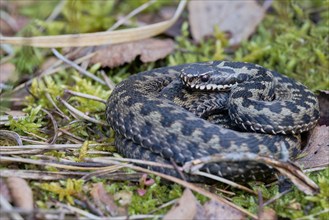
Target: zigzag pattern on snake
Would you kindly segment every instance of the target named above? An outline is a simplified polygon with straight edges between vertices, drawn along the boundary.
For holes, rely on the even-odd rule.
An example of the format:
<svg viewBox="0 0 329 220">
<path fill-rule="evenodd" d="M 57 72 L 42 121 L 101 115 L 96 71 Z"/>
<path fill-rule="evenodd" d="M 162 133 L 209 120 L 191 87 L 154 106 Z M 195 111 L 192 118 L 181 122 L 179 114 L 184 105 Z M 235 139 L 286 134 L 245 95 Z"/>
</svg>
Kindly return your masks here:
<svg viewBox="0 0 329 220">
<path fill-rule="evenodd" d="M 152 160 L 169 163 L 173 161 L 179 165 L 195 159 L 219 153 L 238 153 L 246 152 L 278 159 L 284 158 L 282 146 L 289 150 L 290 159 L 299 154 L 300 141 L 298 135 L 293 135 L 312 129 L 315 125 L 319 117 L 318 102 L 314 94 L 303 85 L 287 77 L 258 65 L 240 62 L 218 61 L 187 64 L 171 67 L 166 67 L 140 73 L 132 76 L 117 85 L 108 100 L 106 112 L 107 120 L 116 133 L 116 139 L 115 143 L 120 153 L 127 157 L 138 159 Z M 241 161 L 232 163 L 228 162 L 208 164 L 203 169 L 207 172 L 227 178 L 243 180 L 253 178 L 261 178 L 267 174 L 270 168 L 258 163 Z M 176 171 L 160 168 L 152 169 L 177 176 Z M 190 179 L 198 181 L 197 176 Z"/>
</svg>

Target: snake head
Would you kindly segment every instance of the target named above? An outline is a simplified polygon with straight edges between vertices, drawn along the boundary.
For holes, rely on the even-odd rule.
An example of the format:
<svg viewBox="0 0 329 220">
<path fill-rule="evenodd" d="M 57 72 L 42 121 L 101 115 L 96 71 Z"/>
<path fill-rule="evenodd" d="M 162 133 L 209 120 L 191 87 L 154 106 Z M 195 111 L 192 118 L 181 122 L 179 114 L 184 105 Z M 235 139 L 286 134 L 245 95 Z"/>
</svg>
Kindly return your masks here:
<svg viewBox="0 0 329 220">
<path fill-rule="evenodd" d="M 245 71 L 240 71 L 236 68 L 232 68 L 219 65 L 224 62 L 213 61 L 215 62 L 197 63 L 191 64 L 182 69 L 180 76 L 181 80 L 182 80 L 184 85 L 189 88 L 193 90 L 218 91 L 222 91 L 229 90 L 234 86 L 249 79 L 251 76 Z"/>
</svg>

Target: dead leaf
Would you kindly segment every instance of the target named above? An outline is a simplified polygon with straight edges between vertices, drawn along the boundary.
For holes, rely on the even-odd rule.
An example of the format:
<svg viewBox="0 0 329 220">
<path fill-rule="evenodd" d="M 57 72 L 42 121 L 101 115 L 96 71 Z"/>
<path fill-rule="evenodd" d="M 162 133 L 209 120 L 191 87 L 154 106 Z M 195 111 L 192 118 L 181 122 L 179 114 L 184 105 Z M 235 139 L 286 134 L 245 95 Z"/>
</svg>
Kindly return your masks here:
<svg viewBox="0 0 329 220">
<path fill-rule="evenodd" d="M 262 20 L 266 12 L 266 8 L 262 7 L 255 1 L 250 0 L 248 1 L 222 1 L 190 1 L 188 5 L 189 13 L 189 21 L 193 38 L 198 42 L 204 37 L 213 34 L 214 28 L 217 25 L 221 31 L 230 33 L 231 37 L 229 41 L 230 46 L 239 44 L 242 40 L 246 40 L 255 30 L 257 26 Z"/>
<path fill-rule="evenodd" d="M 96 47 L 94 51 L 96 53 L 90 60 L 91 64 L 100 63 L 104 67 L 116 67 L 124 64 L 125 63 L 129 63 L 136 59 L 137 56 L 140 56 L 140 60 L 145 63 L 148 62 L 152 62 L 165 57 L 169 54 L 174 51 L 174 42 L 169 39 L 159 40 L 161 39 L 147 39 L 143 40 L 130 42 L 112 45 L 100 46 Z M 86 48 L 77 53 L 73 56 L 69 57 L 71 59 L 75 59 L 81 57 L 90 52 L 90 48 Z M 65 50 L 65 53 L 70 52 L 70 48 Z"/>
<path fill-rule="evenodd" d="M 103 184 L 101 183 L 95 183 L 97 184 L 93 184 L 93 188 L 91 189 L 90 193 L 97 207 L 101 208 L 102 210 L 106 210 L 111 216 L 115 216 L 122 215 L 126 214 L 124 209 L 116 205 L 113 197 L 109 195 L 105 189 Z"/>
<path fill-rule="evenodd" d="M 15 34 L 29 23 L 29 19 L 26 17 L 18 14 L 12 15 L 14 14 L 6 14 L 5 17 L 5 19 L 0 19 L 0 27 L 1 33 L 2 35 L 11 36 L 15 35 Z"/>
<path fill-rule="evenodd" d="M 329 164 L 329 127 L 324 125 L 317 127 L 313 130 L 308 142 L 308 144 L 305 148 L 301 154 L 302 155 L 307 155 L 295 161 L 300 165 L 304 168 L 304 169 L 317 167 L 328 166 Z"/>
<path fill-rule="evenodd" d="M 260 214 L 258 219 L 261 220 L 277 220 L 277 216 L 275 211 L 273 209 L 266 207 Z"/>
<path fill-rule="evenodd" d="M 0 83 L 5 83 L 9 81 L 9 80 L 14 81 L 18 80 L 17 79 L 17 73 L 15 73 L 15 65 L 11 63 L 2 63 L 4 64 L 0 64 Z"/>
<path fill-rule="evenodd" d="M 221 202 L 214 200 L 212 200 L 204 204 L 203 209 L 203 213 L 200 212 L 201 215 L 197 215 L 194 219 L 199 219 L 218 220 L 224 220 L 228 219 L 232 220 L 241 219 L 246 219 L 247 217 L 245 214 L 238 210 L 224 203 L 219 203 Z"/>
<path fill-rule="evenodd" d="M 25 210 L 28 211 L 32 211 L 34 206 L 33 203 L 33 196 L 32 191 L 28 184 L 24 179 L 16 177 L 8 177 L 7 180 L 8 187 L 11 194 L 12 199 L 15 206 Z"/>
<path fill-rule="evenodd" d="M 4 197 L 7 201 L 11 202 L 12 200 L 9 190 L 9 189 L 7 185 L 3 179 L 4 178 L 0 178 L 0 195 Z"/>
<path fill-rule="evenodd" d="M 319 95 L 317 97 L 319 102 L 320 112 L 320 117 L 319 124 L 321 125 L 325 125 L 329 126 L 329 110 L 328 112 L 329 106 L 329 91 L 320 90 L 319 93 Z"/>
<path fill-rule="evenodd" d="M 177 202 L 171 209 L 164 217 L 163 219 L 166 220 L 178 219 L 191 220 L 195 218 L 193 217 L 197 214 L 197 210 L 201 208 L 202 210 L 201 206 L 194 196 L 190 189 L 185 189 L 183 194 L 179 200 Z"/>
</svg>

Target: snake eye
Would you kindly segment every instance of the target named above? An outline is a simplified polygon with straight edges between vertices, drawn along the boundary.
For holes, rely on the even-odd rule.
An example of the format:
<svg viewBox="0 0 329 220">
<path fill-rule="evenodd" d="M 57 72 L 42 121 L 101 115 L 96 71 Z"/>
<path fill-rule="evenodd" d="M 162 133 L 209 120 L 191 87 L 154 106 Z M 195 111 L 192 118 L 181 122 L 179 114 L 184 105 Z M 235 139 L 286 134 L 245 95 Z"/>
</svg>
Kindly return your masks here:
<svg viewBox="0 0 329 220">
<path fill-rule="evenodd" d="M 201 76 L 201 81 L 203 82 L 207 82 L 209 79 L 209 75 L 207 74 Z"/>
</svg>

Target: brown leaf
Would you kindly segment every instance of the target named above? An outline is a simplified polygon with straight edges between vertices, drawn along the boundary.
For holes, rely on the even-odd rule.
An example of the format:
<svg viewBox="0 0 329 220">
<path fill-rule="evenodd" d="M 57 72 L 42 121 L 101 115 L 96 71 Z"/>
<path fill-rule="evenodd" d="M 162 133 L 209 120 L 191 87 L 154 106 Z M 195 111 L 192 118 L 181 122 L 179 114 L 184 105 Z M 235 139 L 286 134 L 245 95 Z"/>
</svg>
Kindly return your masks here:
<svg viewBox="0 0 329 220">
<path fill-rule="evenodd" d="M 32 191 L 28 184 L 24 179 L 16 177 L 8 177 L 7 180 L 8 187 L 11 194 L 12 199 L 15 206 L 25 210 L 29 211 L 33 210 L 33 196 Z"/>
<path fill-rule="evenodd" d="M 18 80 L 17 79 L 17 73 L 15 71 L 15 65 L 14 65 L 11 63 L 2 63 L 4 64 L 0 64 L 0 83 L 5 83 L 9 81 L 9 80 L 14 81 Z"/>
<path fill-rule="evenodd" d="M 229 45 L 235 45 L 246 39 L 254 32 L 256 27 L 262 20 L 265 14 L 266 9 L 258 5 L 256 1 L 248 0 L 250 1 L 190 1 L 188 5 L 189 13 L 189 21 L 193 38 L 199 42 L 203 37 L 212 35 L 214 26 L 218 26 L 221 31 L 229 32 L 232 37 L 229 41 Z"/>
<path fill-rule="evenodd" d="M 165 57 L 169 54 L 174 50 L 174 42 L 169 39 L 162 40 L 158 39 L 146 39 L 144 40 L 112 45 L 99 46 L 93 51 L 97 53 L 90 59 L 91 64 L 100 63 L 104 67 L 116 67 L 121 65 L 125 63 L 129 63 L 133 61 L 137 56 L 140 56 L 140 60 L 145 63 L 148 62 L 152 62 Z M 70 59 L 80 57 L 89 52 L 88 48 L 73 56 L 75 57 L 70 57 Z"/>
<path fill-rule="evenodd" d="M 204 219 L 213 220 L 240 219 L 246 219 L 246 215 L 240 211 L 224 203 L 220 203 L 219 201 L 212 200 L 204 204 L 202 214 L 200 211 L 198 214 L 194 219 Z"/>
<path fill-rule="evenodd" d="M 183 194 L 182 196 L 166 215 L 165 215 L 163 219 L 166 220 L 178 219 L 191 220 L 195 218 L 193 217 L 197 214 L 198 210 L 198 209 L 202 209 L 201 205 L 199 203 L 196 199 L 190 189 L 185 189 Z"/>
<path fill-rule="evenodd" d="M 7 201 L 11 202 L 12 200 L 9 190 L 9 189 L 7 185 L 3 179 L 4 178 L 0 178 L 0 195 L 4 197 Z"/>
<path fill-rule="evenodd" d="M 320 167 L 329 165 L 329 127 L 324 125 L 317 127 L 313 130 L 309 140 L 307 146 L 300 155 L 307 155 L 295 161 L 305 169 L 308 168 Z"/>
<path fill-rule="evenodd" d="M 97 207 L 102 208 L 100 209 L 105 210 L 110 213 L 111 216 L 123 215 L 126 214 L 124 209 L 119 207 L 115 204 L 114 198 L 107 193 L 102 183 L 95 183 L 97 184 L 93 184 L 93 188 L 91 189 L 90 193 Z"/>
<path fill-rule="evenodd" d="M 1 19 L 0 22 L 0 26 L 1 34 L 8 36 L 12 36 L 20 30 L 29 23 L 29 19 L 26 17 L 21 15 L 15 14 L 17 15 L 9 15 L 9 13 L 7 17 L 6 15 L 6 19 Z"/>
<path fill-rule="evenodd" d="M 320 90 L 319 93 L 318 97 L 320 110 L 320 117 L 319 124 L 321 125 L 325 125 L 329 126 L 329 95 L 329 91 Z"/>
</svg>

